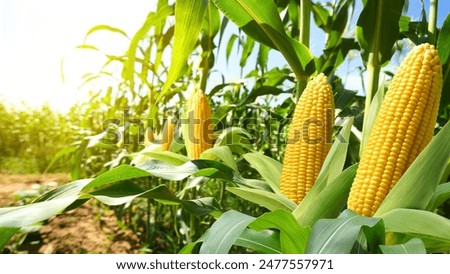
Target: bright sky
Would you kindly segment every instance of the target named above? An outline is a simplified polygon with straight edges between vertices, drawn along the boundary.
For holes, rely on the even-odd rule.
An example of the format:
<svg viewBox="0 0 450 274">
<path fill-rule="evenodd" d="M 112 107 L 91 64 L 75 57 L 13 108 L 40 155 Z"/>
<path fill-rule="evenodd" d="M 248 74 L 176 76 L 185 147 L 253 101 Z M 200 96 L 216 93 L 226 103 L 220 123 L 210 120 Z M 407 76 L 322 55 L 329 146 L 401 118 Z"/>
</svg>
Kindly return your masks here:
<svg viewBox="0 0 450 274">
<path fill-rule="evenodd" d="M 136 31 L 143 23 L 149 11 L 153 10 L 156 0 L 84 0 L 71 1 L 50 0 L 0 0 L 0 100 L 16 104 L 25 101 L 30 105 L 35 106 L 48 102 L 60 110 L 67 109 L 78 97 L 86 95 L 76 91 L 80 81 L 80 76 L 89 71 L 96 71 L 104 60 L 100 59 L 98 54 L 89 53 L 85 50 L 75 50 L 76 46 L 82 44 L 86 32 L 95 25 L 105 24 L 117 27 L 127 32 L 128 36 L 133 36 Z M 103 46 L 99 45 L 99 41 L 95 41 L 96 46 L 112 48 L 123 54 L 127 46 L 127 40 L 119 36 L 109 35 L 104 35 Z M 65 74 L 66 80 L 63 84 L 61 77 L 61 59 L 65 58 Z"/>
<path fill-rule="evenodd" d="M 92 26 L 104 24 L 123 29 L 131 38 L 143 23 L 149 11 L 153 10 L 157 0 L 53 0 L 0 0 L 0 101 L 16 104 L 26 101 L 28 105 L 37 106 L 47 102 L 57 109 L 63 111 L 79 99 L 87 96 L 86 91 L 82 92 L 77 90 L 80 83 L 80 77 L 87 72 L 97 71 L 104 61 L 99 54 L 95 54 L 85 50 L 75 50 L 76 46 L 82 44 L 86 33 Z M 128 41 L 124 38 L 106 33 L 102 36 L 100 32 L 95 35 L 95 41 L 89 41 L 102 49 L 106 49 L 110 52 L 119 54 L 124 53 L 128 45 Z M 410 0 L 410 14 L 415 19 L 419 19 L 420 5 L 419 0 Z M 311 37 L 311 47 L 315 55 L 319 54 L 316 49 L 322 49 L 323 37 Z M 442 4 L 446 0 L 441 0 L 439 7 L 438 25 L 441 26 L 444 18 L 448 13 L 450 9 Z M 232 60 L 229 67 L 225 69 L 223 64 L 219 64 L 221 72 L 228 75 L 233 72 L 231 68 L 237 60 Z M 64 56 L 64 67 L 65 83 L 61 78 L 61 61 Z M 346 83 L 361 83 L 350 78 L 359 76 L 351 74 Z M 281 56 L 275 54 L 275 59 L 281 60 Z M 224 63 L 223 59 L 217 62 Z M 314 30 L 313 35 L 318 32 Z"/>
</svg>

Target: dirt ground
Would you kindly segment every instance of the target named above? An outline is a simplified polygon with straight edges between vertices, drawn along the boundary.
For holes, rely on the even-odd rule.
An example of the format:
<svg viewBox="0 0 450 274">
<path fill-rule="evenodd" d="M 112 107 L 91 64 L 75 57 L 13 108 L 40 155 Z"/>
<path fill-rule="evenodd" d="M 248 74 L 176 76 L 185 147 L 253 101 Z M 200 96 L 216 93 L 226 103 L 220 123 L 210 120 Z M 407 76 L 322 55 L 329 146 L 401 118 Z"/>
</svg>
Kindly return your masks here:
<svg viewBox="0 0 450 274">
<path fill-rule="evenodd" d="M 50 218 L 42 227 L 39 231 L 28 234 L 27 238 L 16 250 L 12 250 L 13 253 L 39 253 L 50 254 L 54 253 L 75 254 L 83 253 L 94 254 L 133 254 L 140 253 L 141 247 L 139 237 L 130 229 L 123 229 L 118 227 L 117 220 L 113 211 L 95 205 L 93 200 L 89 202 L 76 209 L 55 217 Z M 70 181 L 68 174 L 56 174 L 34 175 L 0 174 L 0 207 L 14 205 L 18 203 L 14 198 L 16 191 L 37 189 L 41 187 L 50 187 Z"/>
</svg>

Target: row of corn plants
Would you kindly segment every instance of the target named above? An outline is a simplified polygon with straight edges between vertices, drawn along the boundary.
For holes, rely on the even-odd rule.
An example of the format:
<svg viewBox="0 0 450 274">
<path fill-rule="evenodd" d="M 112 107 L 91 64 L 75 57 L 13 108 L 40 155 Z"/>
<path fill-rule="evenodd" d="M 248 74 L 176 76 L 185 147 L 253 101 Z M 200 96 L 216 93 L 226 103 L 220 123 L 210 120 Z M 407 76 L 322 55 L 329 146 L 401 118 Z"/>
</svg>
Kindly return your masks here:
<svg viewBox="0 0 450 274">
<path fill-rule="evenodd" d="M 422 6 L 422 21 L 416 22 L 404 14 L 405 0 L 314 2 L 307 0 L 297 1 L 179 0 L 173 5 L 161 0 L 134 37 L 129 37 L 119 29 L 108 26 L 97 26 L 89 31 L 82 49 L 100 51 L 88 43 L 88 37 L 98 31 L 109 31 L 130 40 L 130 46 L 124 56 L 107 55 L 108 61 L 99 73 L 85 75 L 85 83 L 115 76 L 106 69 L 117 62 L 123 70 L 115 87 L 104 87 L 109 100 L 138 116 L 147 113 L 146 123 L 131 118 L 122 123 L 112 118 L 101 135 L 87 137 L 56 157 L 72 153 L 78 160 L 74 170 L 80 170 L 81 157 L 90 149 L 100 147 L 114 150 L 115 158 L 89 177 L 75 173 L 74 181 L 42 195 L 29 205 L 0 209 L 0 247 L 4 247 L 15 233 L 31 231 L 38 223 L 95 199 L 119 212 L 144 219 L 147 252 L 216 253 L 240 252 L 285 253 L 448 253 L 450 249 L 450 220 L 440 210 L 450 196 L 450 171 L 449 78 L 450 16 L 439 30 L 436 25 L 437 1 L 430 4 L 428 19 Z M 215 44 L 222 45 L 230 21 L 239 28 L 239 34 L 230 35 L 225 51 L 228 58 L 236 40 L 239 46 L 242 82 L 225 81 L 211 88 L 209 84 L 219 52 Z M 359 52 L 366 70 L 365 96 L 345 89 L 336 72 L 352 51 Z M 406 57 L 400 54 L 401 63 L 390 81 L 381 81 L 383 67 L 393 59 L 393 51 L 408 43 L 415 44 Z M 327 35 L 323 54 L 315 58 L 309 47 L 311 20 Z M 151 244 L 154 236 L 174 237 L 173 247 L 159 250 Z M 267 64 L 274 50 L 282 55 L 287 67 L 268 68 Z M 255 68 L 244 76 L 242 72 L 252 52 L 257 52 Z M 163 233 L 157 222 L 170 219 L 170 233 Z M 163 64 L 165 48 L 172 48 L 170 67 Z M 362 5 L 356 25 L 352 21 L 356 6 Z M 291 96 L 278 104 L 274 101 L 286 93 Z"/>
</svg>

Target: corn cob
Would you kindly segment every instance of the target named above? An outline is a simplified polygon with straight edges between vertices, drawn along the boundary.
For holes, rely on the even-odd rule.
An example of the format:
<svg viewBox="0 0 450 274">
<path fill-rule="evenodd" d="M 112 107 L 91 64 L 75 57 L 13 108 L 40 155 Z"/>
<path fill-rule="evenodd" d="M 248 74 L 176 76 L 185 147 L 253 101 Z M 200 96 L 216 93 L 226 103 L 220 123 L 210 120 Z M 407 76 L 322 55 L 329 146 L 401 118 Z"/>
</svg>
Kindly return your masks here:
<svg viewBox="0 0 450 274">
<path fill-rule="evenodd" d="M 213 126 L 211 122 L 211 112 L 207 97 L 205 95 L 202 90 L 196 90 L 187 103 L 187 115 L 188 123 L 184 133 L 185 144 L 187 152 L 189 158 L 194 159 L 199 159 L 202 152 L 213 146 Z"/>
<path fill-rule="evenodd" d="M 362 154 L 357 173 L 348 198 L 348 208 L 361 215 L 368 216 L 373 216 L 387 195 L 418 155 L 431 140 L 435 127 L 442 85 L 442 74 L 440 61 L 434 46 L 427 44 L 423 44 L 416 47 L 411 51 L 400 65 L 396 74 L 393 78 L 367 141 L 367 144 Z"/>
<path fill-rule="evenodd" d="M 295 109 L 293 119 L 288 134 L 288 141 L 283 162 L 283 167 L 281 176 L 280 189 L 283 194 L 291 200 L 298 204 L 306 195 L 314 183 L 316 179 L 331 146 L 332 130 L 334 119 L 334 105 L 332 91 L 327 81 L 327 77 L 323 74 L 320 74 L 310 81 L 303 92 Z"/>
<path fill-rule="evenodd" d="M 169 150 L 171 144 L 174 136 L 175 126 L 176 121 L 171 117 L 172 118 L 168 118 L 164 125 L 162 135 L 162 143 L 161 141 L 162 150 L 166 151 Z"/>
</svg>

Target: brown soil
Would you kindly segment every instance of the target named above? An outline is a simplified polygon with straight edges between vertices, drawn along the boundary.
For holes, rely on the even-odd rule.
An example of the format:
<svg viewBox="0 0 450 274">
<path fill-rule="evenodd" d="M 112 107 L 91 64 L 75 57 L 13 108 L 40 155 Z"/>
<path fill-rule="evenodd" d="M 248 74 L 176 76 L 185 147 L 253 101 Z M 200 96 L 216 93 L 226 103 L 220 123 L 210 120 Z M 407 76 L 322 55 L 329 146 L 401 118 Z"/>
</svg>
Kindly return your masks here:
<svg viewBox="0 0 450 274">
<path fill-rule="evenodd" d="M 116 217 L 113 211 L 98 205 L 93 200 L 76 209 L 68 212 L 51 218 L 43 225 L 39 231 L 28 234 L 24 242 L 13 252 L 18 253 L 55 253 L 76 254 L 80 253 L 99 254 L 133 254 L 140 253 L 141 246 L 139 238 L 131 229 L 123 229 L 118 227 Z M 39 187 L 47 187 L 68 182 L 69 178 L 67 174 L 23 175 L 18 175 L 0 174 L 0 207 L 16 205 L 21 201 L 14 201 L 14 193 L 19 190 L 28 190 L 35 189 Z"/>
</svg>

